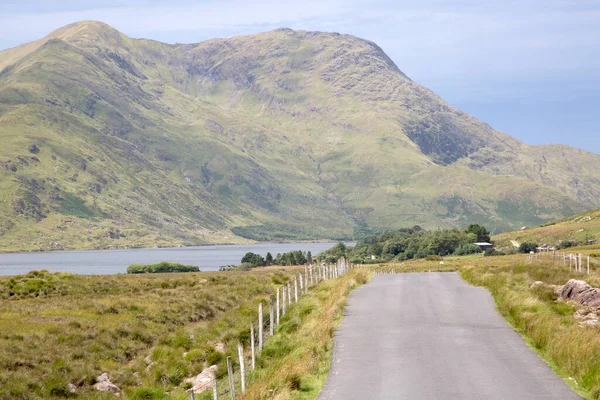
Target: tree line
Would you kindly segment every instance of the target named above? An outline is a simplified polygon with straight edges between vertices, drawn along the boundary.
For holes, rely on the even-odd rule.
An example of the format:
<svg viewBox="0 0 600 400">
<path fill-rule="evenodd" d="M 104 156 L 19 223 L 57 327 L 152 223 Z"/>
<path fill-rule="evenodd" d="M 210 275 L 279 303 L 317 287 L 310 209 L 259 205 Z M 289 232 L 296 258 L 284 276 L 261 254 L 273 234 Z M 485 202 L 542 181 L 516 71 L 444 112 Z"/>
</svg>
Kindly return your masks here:
<svg viewBox="0 0 600 400">
<path fill-rule="evenodd" d="M 348 247 L 340 243 L 328 250 L 317 255 L 318 261 L 334 262 L 342 255 L 348 257 L 352 263 L 368 263 L 373 257 L 378 261 L 405 260 L 419 258 L 424 258 L 435 255 L 441 256 L 454 255 L 464 255 L 481 253 L 482 249 L 473 243 L 480 242 L 490 242 L 490 233 L 484 226 L 477 224 L 472 224 L 464 229 L 451 229 L 425 230 L 418 226 L 389 231 L 377 235 L 363 238 L 353 247 Z"/>
<path fill-rule="evenodd" d="M 278 253 L 274 258 L 270 252 L 268 252 L 265 257 L 251 252 L 246 253 L 242 258 L 240 268 L 238 269 L 245 270 L 262 266 L 279 265 L 283 266 L 302 265 L 312 262 L 312 254 L 310 251 L 304 252 L 299 250 L 283 253 Z"/>
</svg>

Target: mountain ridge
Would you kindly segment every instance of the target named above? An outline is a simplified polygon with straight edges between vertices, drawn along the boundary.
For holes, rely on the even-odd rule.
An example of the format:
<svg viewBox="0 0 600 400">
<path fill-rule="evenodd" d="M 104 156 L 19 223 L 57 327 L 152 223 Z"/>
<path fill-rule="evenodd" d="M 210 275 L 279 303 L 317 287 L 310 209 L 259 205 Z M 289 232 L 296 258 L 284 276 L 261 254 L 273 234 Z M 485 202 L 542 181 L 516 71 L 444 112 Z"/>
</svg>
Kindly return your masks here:
<svg viewBox="0 0 600 400">
<path fill-rule="evenodd" d="M 529 146 L 460 111 L 406 76 L 375 43 L 348 35 L 280 29 L 259 34 L 187 44 L 167 44 L 146 39 L 132 39 L 105 24 L 85 21 L 64 27 L 35 42 L 0 52 L 0 134 L 7 144 L 0 152 L 0 183 L 4 192 L 0 206 L 0 242 L 8 248 L 65 248 L 214 243 L 244 241 L 230 232 L 233 227 L 253 239 L 252 225 L 260 232 L 271 226 L 276 241 L 286 235 L 295 239 L 348 237 L 352 230 L 366 225 L 391 228 L 417 224 L 433 227 L 482 222 L 497 231 L 540 223 L 600 205 L 600 181 L 593 172 L 600 164 L 599 155 L 561 145 Z"/>
</svg>

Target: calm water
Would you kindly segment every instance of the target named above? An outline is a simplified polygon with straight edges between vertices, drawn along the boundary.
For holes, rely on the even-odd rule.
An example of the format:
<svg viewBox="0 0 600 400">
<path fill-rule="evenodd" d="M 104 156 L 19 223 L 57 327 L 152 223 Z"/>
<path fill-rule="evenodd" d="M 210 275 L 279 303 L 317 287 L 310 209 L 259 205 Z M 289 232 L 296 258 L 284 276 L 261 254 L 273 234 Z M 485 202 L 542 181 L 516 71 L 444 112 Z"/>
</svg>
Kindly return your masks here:
<svg viewBox="0 0 600 400">
<path fill-rule="evenodd" d="M 11 275 L 24 274 L 32 270 L 46 269 L 55 272 L 70 272 L 80 274 L 108 274 L 125 273 L 128 265 L 135 263 L 145 264 L 166 261 L 198 266 L 201 271 L 218 270 L 220 265 L 238 264 L 245 253 L 252 252 L 265 256 L 268 251 L 275 257 L 277 253 L 282 253 L 296 250 L 311 251 L 314 256 L 320 251 L 330 249 L 336 243 L 286 243 L 279 244 L 227 245 L 190 247 L 182 248 L 129 249 L 119 250 L 63 251 L 5 254 L 0 254 L 0 275 Z"/>
</svg>

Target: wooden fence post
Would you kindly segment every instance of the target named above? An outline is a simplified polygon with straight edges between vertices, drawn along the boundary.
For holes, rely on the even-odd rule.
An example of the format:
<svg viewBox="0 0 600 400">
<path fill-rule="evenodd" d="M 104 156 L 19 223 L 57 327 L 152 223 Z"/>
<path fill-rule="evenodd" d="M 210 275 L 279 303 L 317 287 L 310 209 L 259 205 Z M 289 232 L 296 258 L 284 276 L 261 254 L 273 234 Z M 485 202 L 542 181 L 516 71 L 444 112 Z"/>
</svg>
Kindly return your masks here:
<svg viewBox="0 0 600 400">
<path fill-rule="evenodd" d="M 242 343 L 238 342 L 238 353 L 240 365 L 241 383 L 241 391 L 243 395 L 245 392 L 246 387 L 245 382 L 245 374 L 244 355 Z"/>
<path fill-rule="evenodd" d="M 217 381 L 216 376 L 213 380 L 212 384 L 213 394 L 213 400 L 218 400 L 218 392 Z"/>
<path fill-rule="evenodd" d="M 232 366 L 231 358 L 229 355 L 227 358 L 227 366 L 229 382 L 231 399 L 235 400 L 235 395 L 234 380 Z"/>
<path fill-rule="evenodd" d="M 304 291 L 304 286 L 303 277 L 302 273 L 299 273 L 300 290 L 300 294 L 302 294 Z"/>
<path fill-rule="evenodd" d="M 262 300 L 259 304 L 258 311 L 258 323 L 259 327 L 258 332 L 259 336 L 258 341 L 258 351 L 259 355 L 262 351 L 263 347 L 263 313 Z"/>
<path fill-rule="evenodd" d="M 590 270 L 590 256 L 587 256 L 587 273 L 589 276 Z"/>
<path fill-rule="evenodd" d="M 572 272 L 572 269 L 573 259 L 572 255 L 569 255 L 569 259 L 570 263 L 569 261 L 570 272 Z"/>
<path fill-rule="evenodd" d="M 304 280 L 304 293 L 307 294 L 308 292 L 308 285 L 309 287 L 308 280 L 308 271 L 305 271 Z"/>
<path fill-rule="evenodd" d="M 286 286 L 284 285 L 282 289 L 282 316 L 285 315 L 286 311 L 286 305 L 287 301 L 286 294 Z"/>
<path fill-rule="evenodd" d="M 291 283 L 288 283 L 287 286 L 288 302 L 288 306 L 291 307 L 292 303 L 291 287 Z"/>
<path fill-rule="evenodd" d="M 270 336 L 273 336 L 274 334 L 274 318 L 275 320 L 274 311 L 274 297 L 272 296 L 270 296 Z"/>
<path fill-rule="evenodd" d="M 190 400 L 195 400 L 195 391 L 192 387 L 190 394 Z"/>
<path fill-rule="evenodd" d="M 252 370 L 255 370 L 255 346 L 254 327 L 252 322 L 250 325 L 250 331 L 251 351 L 251 364 Z"/>
<path fill-rule="evenodd" d="M 313 276 L 313 270 L 312 263 L 309 268 L 310 284 L 312 286 L 314 285 Z"/>
<path fill-rule="evenodd" d="M 279 326 L 280 322 L 280 290 L 281 289 L 277 288 L 276 305 L 276 325 Z"/>
<path fill-rule="evenodd" d="M 298 281 L 296 277 L 294 280 L 294 302 L 297 303 L 298 301 Z"/>
</svg>

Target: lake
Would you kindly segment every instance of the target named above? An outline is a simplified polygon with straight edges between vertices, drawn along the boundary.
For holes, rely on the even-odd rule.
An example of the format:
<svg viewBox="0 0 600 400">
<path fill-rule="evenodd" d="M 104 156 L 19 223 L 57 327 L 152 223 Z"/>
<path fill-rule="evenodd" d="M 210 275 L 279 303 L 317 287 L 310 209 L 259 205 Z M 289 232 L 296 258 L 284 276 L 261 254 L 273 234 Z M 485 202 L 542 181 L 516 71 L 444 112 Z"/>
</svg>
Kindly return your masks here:
<svg viewBox="0 0 600 400">
<path fill-rule="evenodd" d="M 330 248 L 336 243 L 284 243 L 279 244 L 221 245 L 174 248 L 129 249 L 109 250 L 61 251 L 0 254 L 0 275 L 11 275 L 24 274 L 32 270 L 46 269 L 52 272 L 70 272 L 83 275 L 125 273 L 127 266 L 134 263 L 147 264 L 166 261 L 198 266 L 201 271 L 214 271 L 223 265 L 238 265 L 242 257 L 248 252 L 258 253 L 264 256 L 270 251 L 274 258 L 276 254 L 296 250 L 311 251 L 314 256 L 319 252 Z"/>
</svg>

